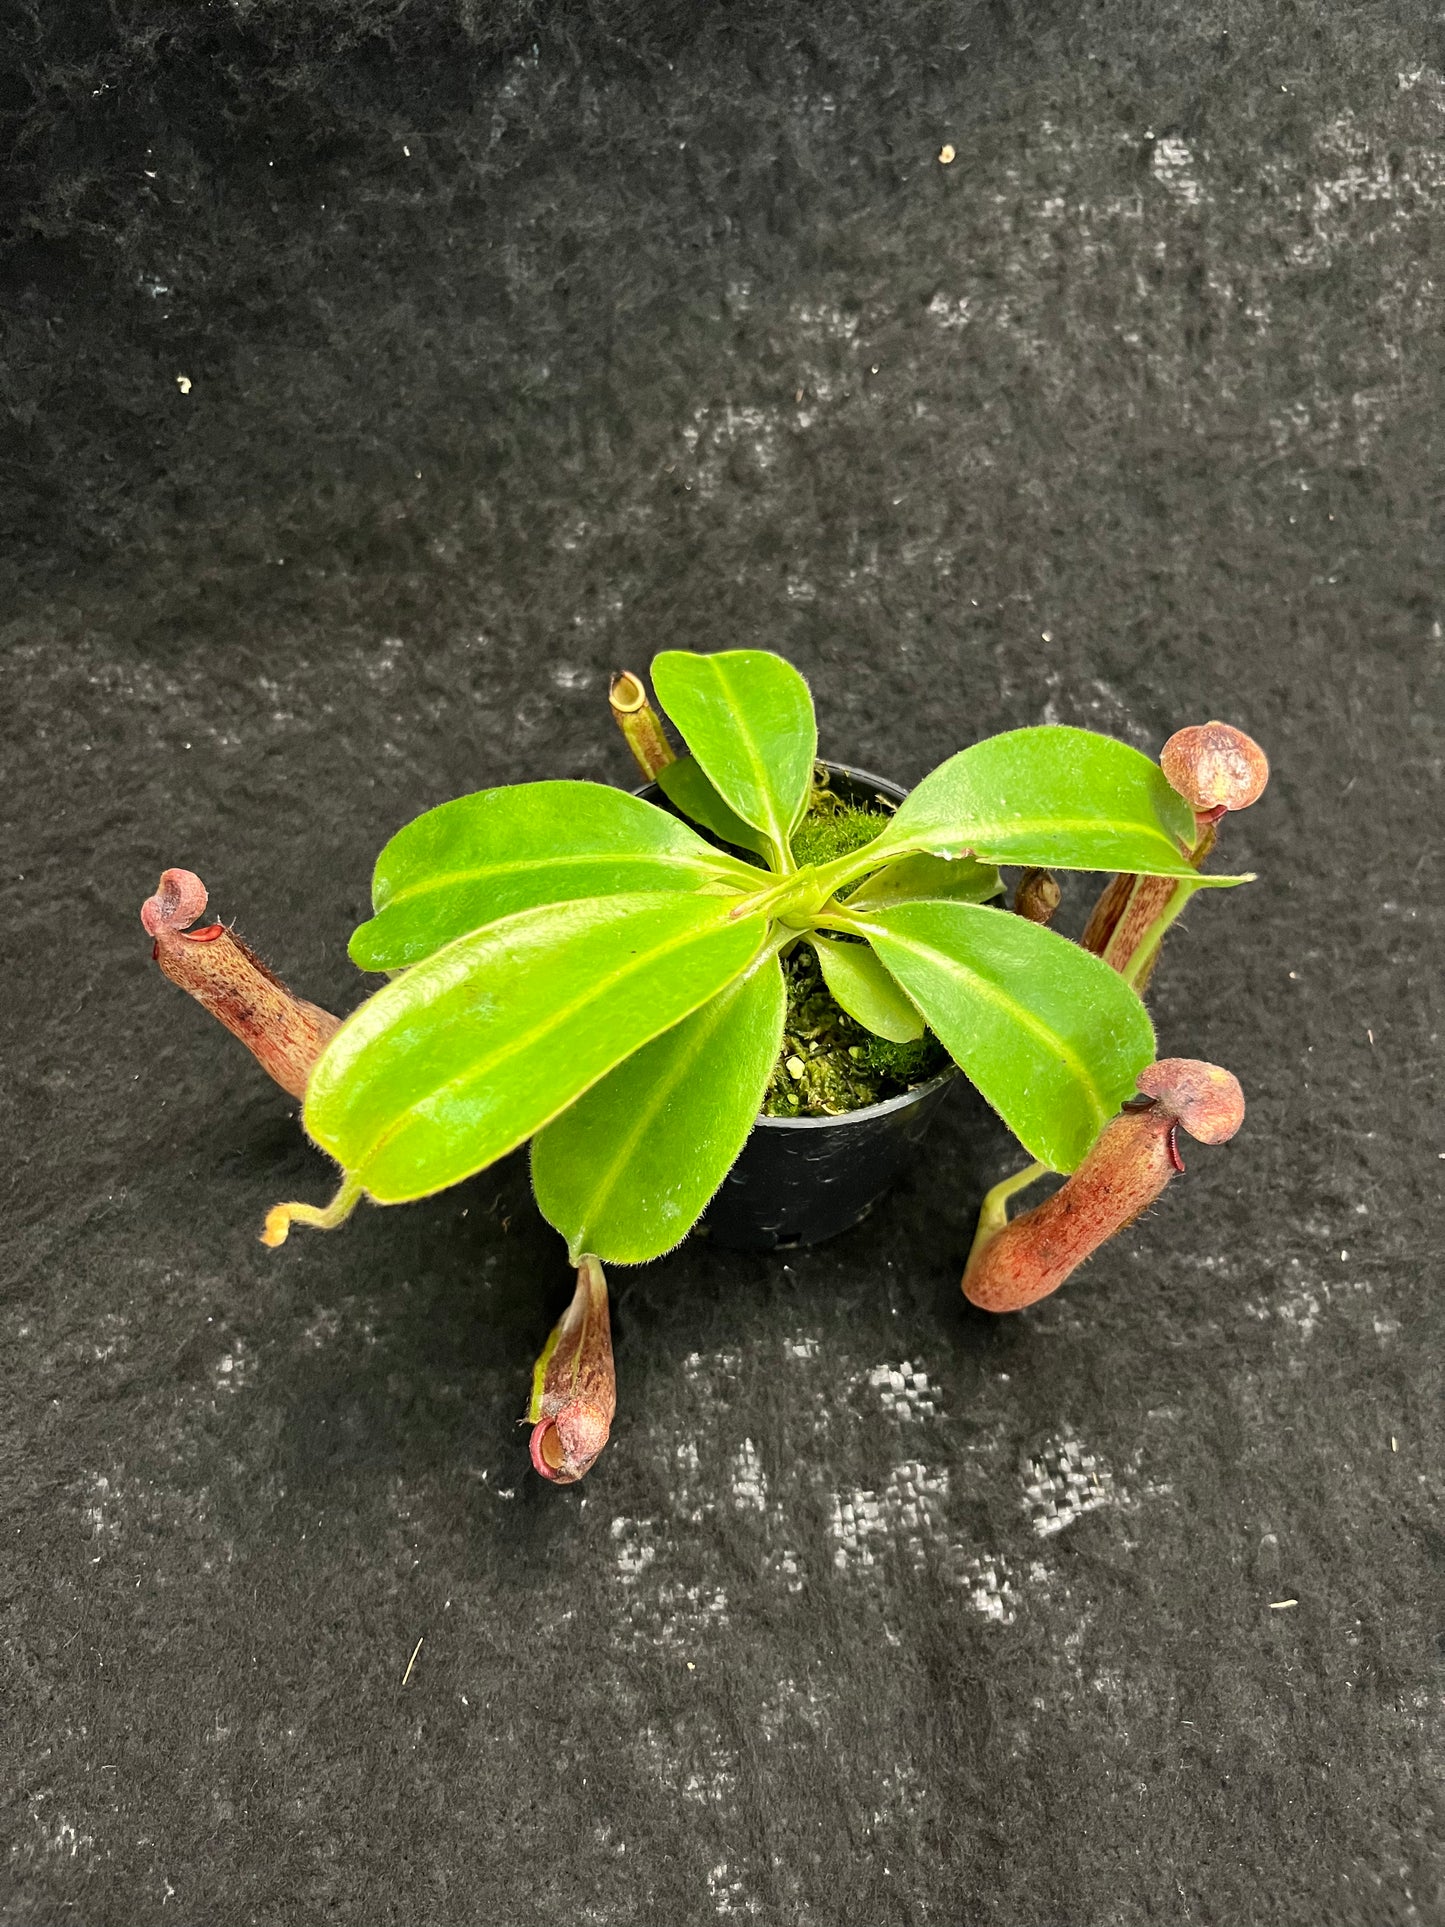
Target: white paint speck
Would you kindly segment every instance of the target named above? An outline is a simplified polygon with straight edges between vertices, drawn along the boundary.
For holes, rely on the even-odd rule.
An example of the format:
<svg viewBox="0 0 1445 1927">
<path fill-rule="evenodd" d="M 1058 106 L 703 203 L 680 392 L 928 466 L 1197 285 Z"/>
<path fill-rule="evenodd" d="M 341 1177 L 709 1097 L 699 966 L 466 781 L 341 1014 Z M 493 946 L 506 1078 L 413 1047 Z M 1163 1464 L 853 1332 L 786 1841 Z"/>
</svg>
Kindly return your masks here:
<svg viewBox="0 0 1445 1927">
<path fill-rule="evenodd" d="M 946 332 L 961 333 L 968 327 L 972 318 L 970 298 L 966 296 L 950 296 L 939 292 L 931 298 L 926 311 L 930 318 L 938 328 Z"/>
<path fill-rule="evenodd" d="M 335 1308 L 323 1307 L 308 1326 L 304 1328 L 302 1335 L 303 1342 L 311 1349 L 320 1350 L 336 1336 L 341 1326 L 340 1316 Z"/>
<path fill-rule="evenodd" d="M 1062 1532 L 1084 1514 L 1120 1502 L 1113 1475 L 1095 1453 L 1088 1452 L 1075 1437 L 1059 1434 L 1027 1461 L 1022 1506 L 1036 1534 L 1043 1538 Z"/>
<path fill-rule="evenodd" d="M 733 1504 L 740 1511 L 766 1512 L 767 1507 L 767 1481 L 758 1452 L 751 1439 L 746 1439 L 733 1458 L 731 1485 Z"/>
<path fill-rule="evenodd" d="M 930 1386 L 928 1372 L 904 1359 L 900 1365 L 880 1365 L 868 1373 L 868 1384 L 877 1392 L 884 1411 L 890 1416 L 901 1421 L 920 1420 L 938 1416 L 940 1410 L 936 1389 Z"/>
<path fill-rule="evenodd" d="M 637 1581 L 653 1563 L 656 1557 L 656 1545 L 651 1541 L 655 1523 L 650 1520 L 635 1520 L 622 1516 L 611 1521 L 610 1534 L 615 1546 L 618 1569 L 624 1584 L 631 1584 Z"/>
<path fill-rule="evenodd" d="M 1016 1616 L 1017 1595 L 1011 1579 L 1008 1562 L 998 1556 L 979 1556 L 968 1561 L 962 1574 L 969 1605 L 984 1618 L 998 1624 L 1012 1624 Z"/>
<path fill-rule="evenodd" d="M 1151 158 L 1151 168 L 1156 178 L 1186 205 L 1197 205 L 1202 198 L 1202 190 L 1194 169 L 1194 157 L 1187 143 L 1180 139 L 1166 136 L 1156 141 Z"/>
<path fill-rule="evenodd" d="M 942 1540 L 943 1513 L 949 1490 L 948 1470 L 933 1471 L 915 1460 L 894 1467 L 882 1492 L 860 1489 L 833 1495 L 828 1528 L 835 1567 L 843 1571 L 873 1568 L 884 1549 L 891 1545 L 915 1568 L 924 1567 L 929 1543 Z"/>
<path fill-rule="evenodd" d="M 232 1395 L 248 1384 L 254 1375 L 254 1361 L 249 1355 L 243 1341 L 237 1339 L 232 1341 L 232 1348 L 218 1357 L 211 1374 L 211 1382 L 214 1393 Z"/>
</svg>

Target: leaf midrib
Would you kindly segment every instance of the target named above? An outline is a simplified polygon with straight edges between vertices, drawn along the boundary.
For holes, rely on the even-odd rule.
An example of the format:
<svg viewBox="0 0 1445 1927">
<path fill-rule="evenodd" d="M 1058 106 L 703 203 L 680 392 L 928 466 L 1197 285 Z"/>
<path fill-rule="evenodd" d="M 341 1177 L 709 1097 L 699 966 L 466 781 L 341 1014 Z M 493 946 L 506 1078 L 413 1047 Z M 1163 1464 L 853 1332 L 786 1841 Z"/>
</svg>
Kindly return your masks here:
<svg viewBox="0 0 1445 1927">
<path fill-rule="evenodd" d="M 557 1029 L 608 992 L 614 990 L 650 964 L 664 961 L 685 946 L 729 927 L 723 922 L 691 928 L 666 944 L 614 972 L 604 984 L 594 984 L 563 1007 L 551 1006 L 544 1020 L 519 1037 L 510 1038 L 480 1065 L 476 1062 L 427 1092 L 424 1101 L 429 1105 L 482 1076 L 490 1075 L 551 1030 Z M 369 1143 L 366 1149 L 349 1168 L 364 1180 L 364 1169 L 398 1137 L 415 1116 L 419 1106 L 411 1104 L 403 1114 Z M 607 1066 L 587 1085 L 572 1094 L 549 1115 L 520 1134 L 507 1149 L 539 1131 L 614 1067 Z M 679 1022 L 692 1012 L 684 1011 L 674 1021 Z M 507 1154 L 505 1149 L 495 1153 L 496 1158 Z"/>
<path fill-rule="evenodd" d="M 420 895 L 455 884 L 582 864 L 634 863 L 691 870 L 705 877 L 726 877 L 729 873 L 725 868 L 713 865 L 690 853 L 669 852 L 648 853 L 632 851 L 613 854 L 588 853 L 513 859 L 486 866 L 434 875 L 426 880 L 397 890 L 374 912 L 377 916 Z"/>
<path fill-rule="evenodd" d="M 754 825 L 781 848 L 786 848 L 786 832 L 776 811 L 768 767 L 756 747 L 745 708 L 739 701 L 727 669 L 714 657 L 711 665 L 728 702 L 737 727 L 737 738 L 744 746 L 755 784 L 763 802 L 768 821 L 766 825 Z"/>
<path fill-rule="evenodd" d="M 740 992 L 741 980 L 715 992 L 711 1001 L 721 1006 L 710 1023 L 696 1035 L 691 1053 L 678 1058 L 672 1075 L 655 1083 L 647 1101 L 638 1111 L 635 1123 L 622 1140 L 602 1179 L 592 1192 L 590 1203 L 581 1215 L 584 1235 L 598 1221 L 615 1191 L 618 1178 L 640 1139 L 696 1063 L 733 1007 L 729 992 Z"/>
<path fill-rule="evenodd" d="M 982 999 L 998 1008 L 1013 1012 L 1021 1025 L 1054 1054 L 1062 1057 L 1074 1071 L 1100 1123 L 1107 1121 L 1111 1113 L 1092 1077 L 1072 1046 L 1032 1012 L 979 974 L 943 952 L 890 930 L 881 932 L 887 941 L 896 943 L 913 955 L 940 965 L 944 971 L 978 986 Z"/>
<path fill-rule="evenodd" d="M 1008 828 L 999 822 L 965 823 L 956 828 L 944 818 L 937 818 L 931 825 L 926 818 L 900 825 L 898 818 L 883 834 L 884 839 L 890 837 L 895 829 L 901 831 L 894 851 L 903 849 L 918 836 L 945 831 L 951 836 L 972 838 L 968 849 L 987 861 L 987 838 L 994 834 L 1012 836 L 1048 831 L 1061 832 L 1127 833 L 1144 837 L 1167 848 L 1173 861 L 1184 866 L 1188 860 L 1163 831 L 1130 820 L 1099 817 L 1071 818 L 1051 816 L 1018 818 Z"/>
</svg>

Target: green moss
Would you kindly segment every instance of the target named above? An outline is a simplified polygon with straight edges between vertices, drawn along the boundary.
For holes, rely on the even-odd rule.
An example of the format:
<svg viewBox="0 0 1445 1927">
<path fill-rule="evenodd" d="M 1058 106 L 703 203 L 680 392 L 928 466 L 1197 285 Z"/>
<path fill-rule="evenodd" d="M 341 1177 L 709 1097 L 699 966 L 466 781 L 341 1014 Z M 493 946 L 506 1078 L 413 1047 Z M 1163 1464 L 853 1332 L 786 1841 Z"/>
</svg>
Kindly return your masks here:
<svg viewBox="0 0 1445 1927">
<path fill-rule="evenodd" d="M 815 783 L 807 815 L 791 837 L 792 852 L 799 866 L 825 863 L 862 847 L 879 835 L 887 819 L 882 811 L 862 807 L 846 802 L 821 783 Z"/>
<path fill-rule="evenodd" d="M 899 1095 L 939 1074 L 950 1060 L 930 1031 L 914 1043 L 896 1044 L 875 1036 L 843 1012 L 824 985 L 813 947 L 803 940 L 783 961 L 787 998 L 783 1046 L 764 1099 L 763 1114 L 780 1117 L 841 1115 Z M 880 834 L 889 817 L 886 809 L 855 805 L 830 790 L 826 767 L 818 764 L 807 813 L 790 840 L 798 866 L 822 864 L 863 847 Z M 747 851 L 736 853 L 762 868 L 762 859 Z"/>
<path fill-rule="evenodd" d="M 938 1074 L 950 1060 L 932 1033 L 913 1043 L 898 1044 L 879 1038 L 852 1019 L 838 1005 L 824 984 L 814 948 L 804 940 L 783 961 L 787 998 L 783 1046 L 763 1103 L 765 1116 L 839 1116 L 901 1094 Z M 852 804 L 829 789 L 826 769 L 819 764 L 807 814 L 790 841 L 798 865 L 821 864 L 865 846 L 879 834 L 887 820 L 887 811 Z"/>
<path fill-rule="evenodd" d="M 839 1115 L 897 1096 L 939 1074 L 949 1059 L 931 1032 L 912 1044 L 894 1044 L 871 1034 L 840 1009 L 824 985 L 813 946 L 802 941 L 783 962 L 788 997 L 783 1046 L 763 1103 L 764 1114 L 778 1117 Z"/>
</svg>

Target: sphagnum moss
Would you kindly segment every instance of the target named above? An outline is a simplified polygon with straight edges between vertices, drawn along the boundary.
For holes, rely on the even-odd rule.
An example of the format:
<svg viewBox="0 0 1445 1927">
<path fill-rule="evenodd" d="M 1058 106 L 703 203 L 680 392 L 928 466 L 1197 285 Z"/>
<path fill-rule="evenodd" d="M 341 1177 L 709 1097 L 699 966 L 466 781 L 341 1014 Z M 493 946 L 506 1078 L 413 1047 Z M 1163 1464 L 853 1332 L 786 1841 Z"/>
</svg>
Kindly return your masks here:
<svg viewBox="0 0 1445 1927">
<path fill-rule="evenodd" d="M 931 1032 L 912 1043 L 897 1044 L 873 1035 L 841 1010 L 823 983 L 815 951 L 802 942 L 783 962 L 788 1000 L 783 1045 L 764 1098 L 763 1115 L 776 1117 L 837 1116 L 898 1095 L 938 1074 L 949 1060 Z"/>
<path fill-rule="evenodd" d="M 818 766 L 807 812 L 791 839 L 794 855 L 800 866 L 825 863 L 863 847 L 881 833 L 888 820 L 888 813 L 881 806 L 869 807 L 851 803 L 836 795 L 827 784 L 828 770 Z"/>
<path fill-rule="evenodd" d="M 778 1117 L 838 1116 L 896 1096 L 939 1074 L 949 1059 L 930 1031 L 916 1042 L 897 1044 L 876 1036 L 843 1012 L 824 984 L 814 949 L 803 941 L 783 960 L 787 997 L 783 1045 L 764 1100 L 763 1115 Z M 825 784 L 826 772 L 820 768 L 806 816 L 792 837 L 793 849 L 800 863 L 824 863 L 863 847 L 883 830 L 888 812 L 843 801 Z"/>
</svg>

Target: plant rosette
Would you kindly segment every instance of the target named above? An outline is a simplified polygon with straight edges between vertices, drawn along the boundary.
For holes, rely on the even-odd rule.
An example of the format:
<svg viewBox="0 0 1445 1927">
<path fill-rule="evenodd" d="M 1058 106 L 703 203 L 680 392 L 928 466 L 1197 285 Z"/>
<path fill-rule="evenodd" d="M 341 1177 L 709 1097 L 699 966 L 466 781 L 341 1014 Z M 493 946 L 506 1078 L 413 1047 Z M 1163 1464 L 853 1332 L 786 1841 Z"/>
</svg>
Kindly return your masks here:
<svg viewBox="0 0 1445 1927">
<path fill-rule="evenodd" d="M 639 1264 L 673 1249 L 698 1222 L 761 1116 L 790 1018 L 788 983 L 806 964 L 860 1037 L 902 1050 L 931 1036 L 1020 1141 L 1033 1163 L 986 1198 L 969 1273 L 1001 1237 L 1011 1269 L 968 1296 L 1005 1310 L 1050 1290 L 1118 1225 L 1093 1195 L 1117 1185 L 1119 1158 L 1146 1165 L 1140 1210 L 1179 1167 L 1175 1127 L 1201 1115 L 1156 1066 L 1154 1029 L 1139 993 L 1167 929 L 1196 891 L 1250 880 L 1201 872 L 1221 814 L 1258 796 L 1268 771 L 1258 747 L 1225 724 L 1178 732 L 1159 763 L 1098 733 L 1055 725 L 1015 729 L 948 758 L 888 813 L 851 824 L 839 854 L 820 854 L 816 720 L 805 679 L 778 655 L 745 649 L 706 656 L 673 649 L 654 658 L 652 687 L 686 748 L 676 755 L 638 677 L 618 677 L 611 704 L 645 776 L 657 782 L 669 807 L 598 783 L 548 780 L 482 791 L 426 811 L 387 842 L 374 868 L 373 914 L 350 938 L 352 961 L 387 981 L 342 1023 L 293 997 L 225 925 L 187 928 L 205 910 L 205 888 L 188 872 L 168 870 L 141 914 L 162 968 L 248 1044 L 279 1083 L 303 1096 L 303 1126 L 343 1173 L 330 1204 L 281 1203 L 267 1217 L 264 1242 L 280 1245 L 294 1223 L 334 1229 L 362 1201 L 404 1204 L 468 1179 L 530 1140 L 533 1193 L 578 1268 L 575 1296 L 537 1365 L 531 1412 L 535 1467 L 559 1483 L 581 1478 L 604 1444 L 615 1398 L 603 1262 Z M 1058 896 L 1053 870 L 1114 871 L 1080 944 L 1047 927 Z M 1035 1212 L 1007 1222 L 1007 1197 L 1049 1171 L 1069 1181 Z M 1047 1256 L 1030 1272 L 1028 1224 L 1044 1212 Z M 1012 910 L 1003 906 L 999 865 L 1023 867 Z"/>
<path fill-rule="evenodd" d="M 871 1033 L 844 1012 L 827 989 L 812 945 L 798 944 L 784 964 L 789 997 L 783 1042 L 758 1119 L 696 1231 L 730 1249 L 784 1250 L 829 1239 L 861 1222 L 884 1195 L 958 1083 L 956 1068 L 930 1032 L 899 1043 Z M 876 836 L 907 791 L 887 779 L 843 764 L 819 762 L 804 830 L 794 837 L 795 852 L 819 861 Z M 658 801 L 664 794 L 655 782 L 639 793 Z"/>
</svg>

